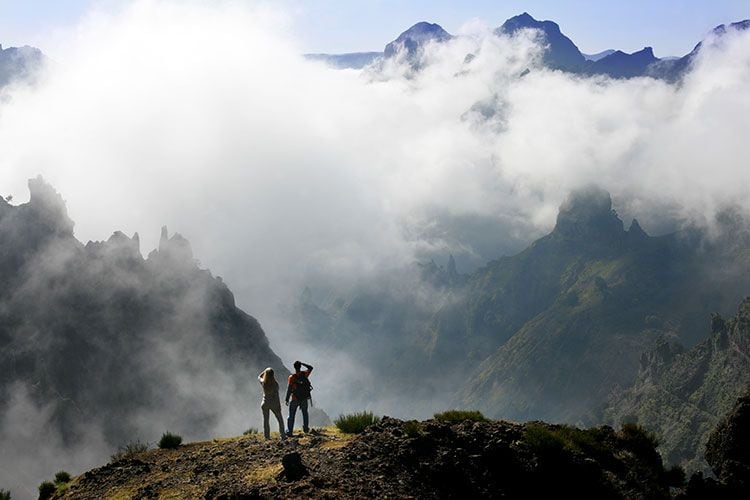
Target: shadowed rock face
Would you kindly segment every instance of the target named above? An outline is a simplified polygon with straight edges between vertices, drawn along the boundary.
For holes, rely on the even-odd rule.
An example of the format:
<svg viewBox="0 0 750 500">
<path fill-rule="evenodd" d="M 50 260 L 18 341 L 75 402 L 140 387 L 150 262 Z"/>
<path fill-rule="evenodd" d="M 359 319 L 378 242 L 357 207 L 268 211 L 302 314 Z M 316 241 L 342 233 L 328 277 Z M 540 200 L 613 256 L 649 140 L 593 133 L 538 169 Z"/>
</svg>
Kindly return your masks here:
<svg viewBox="0 0 750 500">
<path fill-rule="evenodd" d="M 0 402 L 0 418 L 4 415 L 15 396 L 22 392 L 46 412 L 45 429 L 58 432 L 65 447 L 100 430 L 104 447 L 110 450 L 135 439 L 152 440 L 167 428 L 195 437 L 214 432 L 226 413 L 261 400 L 256 375 L 269 365 L 280 374 L 289 373 L 273 351 L 258 321 L 236 307 L 233 295 L 221 279 L 196 265 L 188 240 L 163 230 L 159 248 L 143 258 L 137 233 L 132 238 L 116 231 L 106 242 L 90 242 L 84 246 L 73 237 L 73 226 L 60 195 L 40 178 L 30 180 L 31 201 L 18 207 L 0 202 Z"/>
<path fill-rule="evenodd" d="M 711 434 L 706 445 L 706 459 L 716 476 L 729 487 L 750 493 L 750 392 L 738 399 L 734 407 Z"/>
</svg>

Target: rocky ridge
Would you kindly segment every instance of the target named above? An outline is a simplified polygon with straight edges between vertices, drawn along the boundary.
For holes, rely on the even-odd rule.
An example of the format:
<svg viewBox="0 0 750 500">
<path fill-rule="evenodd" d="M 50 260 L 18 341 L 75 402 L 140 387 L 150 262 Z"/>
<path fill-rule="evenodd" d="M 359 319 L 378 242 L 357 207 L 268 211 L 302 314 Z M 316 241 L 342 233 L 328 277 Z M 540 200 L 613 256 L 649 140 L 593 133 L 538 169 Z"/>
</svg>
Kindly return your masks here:
<svg viewBox="0 0 750 500">
<path fill-rule="evenodd" d="M 606 427 L 585 431 L 540 423 L 478 422 L 445 423 L 433 420 L 423 422 L 398 420 L 386 417 L 355 438 L 332 429 L 317 429 L 308 435 L 283 441 L 262 441 L 253 436 L 188 444 L 177 449 L 148 451 L 87 472 L 76 478 L 56 498 L 159 498 L 169 495 L 181 497 L 234 499 L 295 497 L 316 498 L 455 498 L 460 497 L 481 498 L 546 496 L 568 494 L 578 497 L 593 495 L 598 498 L 669 498 L 669 486 L 680 484 L 680 477 L 664 469 L 647 435 L 635 428 L 618 432 Z"/>
</svg>

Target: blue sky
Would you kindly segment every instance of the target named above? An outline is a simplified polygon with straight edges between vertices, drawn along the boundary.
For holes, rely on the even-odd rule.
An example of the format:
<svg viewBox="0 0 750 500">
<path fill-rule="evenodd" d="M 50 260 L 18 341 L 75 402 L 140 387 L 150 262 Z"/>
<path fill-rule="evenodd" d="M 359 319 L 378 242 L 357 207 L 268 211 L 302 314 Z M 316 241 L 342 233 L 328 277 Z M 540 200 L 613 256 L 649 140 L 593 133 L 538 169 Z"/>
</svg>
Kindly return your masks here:
<svg viewBox="0 0 750 500">
<path fill-rule="evenodd" d="M 630 52 L 641 49 L 645 45 L 653 46 L 658 56 L 686 54 L 713 26 L 750 17 L 750 0 L 639 0 L 617 1 L 585 0 L 486 0 L 464 1 L 429 0 L 265 0 L 268 5 L 284 5 L 292 14 L 292 31 L 307 52 L 338 52 L 378 50 L 415 22 L 425 20 L 438 23 L 452 33 L 468 20 L 478 18 L 493 26 L 501 24 L 508 17 L 527 11 L 537 19 L 550 19 L 559 23 L 563 31 L 574 40 L 584 52 L 595 52 L 609 48 L 617 48 Z M 52 47 L 43 47 L 50 33 L 74 24 L 92 6 L 111 8 L 123 4 L 125 0 L 0 0 L 0 41 L 4 46 L 28 44 L 40 46 L 43 50 L 54 51 Z"/>
</svg>

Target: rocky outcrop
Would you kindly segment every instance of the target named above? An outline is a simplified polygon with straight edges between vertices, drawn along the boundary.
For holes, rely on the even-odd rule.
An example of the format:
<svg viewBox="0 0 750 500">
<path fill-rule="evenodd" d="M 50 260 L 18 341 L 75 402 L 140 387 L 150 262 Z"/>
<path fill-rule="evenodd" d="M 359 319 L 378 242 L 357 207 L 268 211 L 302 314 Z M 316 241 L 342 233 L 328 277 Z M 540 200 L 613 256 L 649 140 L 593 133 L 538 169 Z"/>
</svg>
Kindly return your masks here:
<svg viewBox="0 0 750 500">
<path fill-rule="evenodd" d="M 169 494 L 183 498 L 550 498 L 669 498 L 669 487 L 680 485 L 680 476 L 665 470 L 653 447 L 653 438 L 634 426 L 618 431 L 605 427 L 585 430 L 536 422 L 525 424 L 502 422 L 465 422 L 452 424 L 431 420 L 423 422 L 405 421 L 384 417 L 381 422 L 368 428 L 358 437 L 343 435 L 332 429 L 317 429 L 309 435 L 280 442 L 262 442 L 256 436 L 188 444 L 177 450 L 154 450 L 87 472 L 72 480 L 67 489 L 55 498 L 87 499 L 124 496 L 138 498 Z"/>
<path fill-rule="evenodd" d="M 670 463 L 685 463 L 689 471 L 696 470 L 709 471 L 706 461 L 716 471 L 711 459 L 708 451 L 704 462 L 703 453 L 710 434 L 720 420 L 750 385 L 750 299 L 746 299 L 740 306 L 735 317 L 725 319 L 715 313 L 711 318 L 711 334 L 707 339 L 687 351 L 679 345 L 661 338 L 654 348 L 642 355 L 640 372 L 633 387 L 621 394 L 614 396 L 605 415 L 612 424 L 630 421 L 638 422 L 658 434 L 661 441 L 660 451 Z"/>
</svg>

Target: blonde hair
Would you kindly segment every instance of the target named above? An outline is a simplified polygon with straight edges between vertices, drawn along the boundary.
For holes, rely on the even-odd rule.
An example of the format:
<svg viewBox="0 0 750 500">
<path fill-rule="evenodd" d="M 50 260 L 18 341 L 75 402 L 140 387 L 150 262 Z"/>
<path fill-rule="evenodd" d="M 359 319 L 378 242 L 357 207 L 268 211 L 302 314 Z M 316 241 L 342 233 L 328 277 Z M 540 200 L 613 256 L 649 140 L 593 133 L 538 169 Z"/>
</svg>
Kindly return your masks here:
<svg viewBox="0 0 750 500">
<path fill-rule="evenodd" d="M 275 379 L 274 370 L 269 367 L 264 370 L 262 375 L 263 379 L 263 385 L 264 387 L 270 384 L 274 384 L 276 382 Z"/>
</svg>

